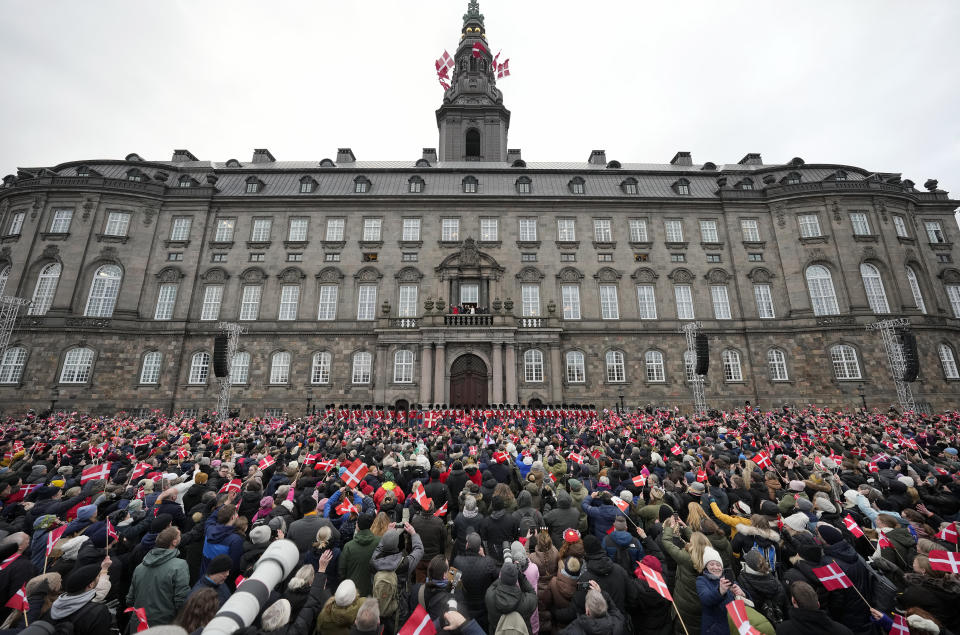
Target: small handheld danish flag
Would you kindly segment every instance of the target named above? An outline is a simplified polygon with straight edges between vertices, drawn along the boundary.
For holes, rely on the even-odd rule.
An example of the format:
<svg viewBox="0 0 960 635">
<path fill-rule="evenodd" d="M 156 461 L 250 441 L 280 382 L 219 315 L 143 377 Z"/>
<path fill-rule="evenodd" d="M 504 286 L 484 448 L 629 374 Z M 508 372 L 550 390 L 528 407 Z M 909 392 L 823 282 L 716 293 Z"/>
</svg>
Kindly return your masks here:
<svg viewBox="0 0 960 635">
<path fill-rule="evenodd" d="M 893 624 L 889 632 L 889 635 L 909 635 L 910 633 L 909 625 L 903 615 L 897 614 L 893 614 Z"/>
<path fill-rule="evenodd" d="M 227 493 L 234 492 L 238 493 L 241 491 L 242 483 L 240 479 L 233 479 L 226 484 L 220 489 L 218 493 Z"/>
<path fill-rule="evenodd" d="M 13 554 L 7 558 L 0 562 L 0 571 L 2 571 L 13 562 L 17 560 L 20 556 L 22 552 L 18 551 Z"/>
<path fill-rule="evenodd" d="M 673 598 L 661 574 L 655 570 L 639 562 L 638 567 L 635 572 L 642 574 L 649 587 L 654 590 L 665 599 L 672 602 Z M 637 577 L 641 576 L 638 574 Z"/>
<path fill-rule="evenodd" d="M 368 471 L 368 467 L 360 459 L 356 459 L 353 463 L 348 466 L 341 477 L 345 484 L 352 488 L 357 486 L 361 480 L 365 477 Z"/>
<path fill-rule="evenodd" d="M 581 455 L 577 453 L 572 453 L 568 455 L 568 459 L 573 462 L 582 465 L 583 463 L 583 459 Z"/>
<path fill-rule="evenodd" d="M 138 608 L 130 607 L 123 612 L 127 613 L 132 612 L 138 621 L 136 632 L 140 632 L 149 629 L 149 626 L 147 622 L 146 613 L 144 608 Z"/>
<path fill-rule="evenodd" d="M 853 587 L 852 583 L 848 576 L 841 570 L 838 564 L 834 562 L 824 567 L 813 568 L 812 571 L 823 585 L 829 591 L 840 590 Z"/>
<path fill-rule="evenodd" d="M 769 457 L 766 453 L 761 451 L 762 452 L 758 452 L 753 456 L 752 461 L 761 468 L 768 469 L 773 465 Z"/>
<path fill-rule="evenodd" d="M 614 504 L 623 512 L 626 513 L 629 509 L 629 503 L 617 496 L 612 496 L 611 499 Z"/>
<path fill-rule="evenodd" d="M 261 459 L 258 464 L 258 468 L 262 471 L 274 464 L 276 462 L 274 458 L 268 455 Z"/>
<path fill-rule="evenodd" d="M 887 548 L 893 548 L 893 545 L 883 532 L 878 532 L 878 538 L 877 542 L 880 549 Z"/>
<path fill-rule="evenodd" d="M 49 531 L 47 535 L 46 556 L 49 557 L 52 552 L 54 546 L 64 533 L 68 525 L 64 525 Z"/>
<path fill-rule="evenodd" d="M 677 444 L 675 444 L 670 450 L 673 455 L 678 456 L 682 454 L 683 452 L 682 448 Z"/>
<path fill-rule="evenodd" d="M 738 635 L 761 635 L 749 622 L 745 604 L 740 598 L 726 604 L 726 608 L 728 615 L 737 629 Z"/>
<path fill-rule="evenodd" d="M 341 504 L 337 506 L 335 510 L 338 514 L 343 515 L 347 515 L 353 513 L 359 513 L 356 507 L 350 500 L 344 500 Z"/>
<path fill-rule="evenodd" d="M 6 602 L 5 606 L 10 608 L 16 611 L 25 612 L 29 611 L 29 605 L 25 591 L 25 584 Z"/>
<path fill-rule="evenodd" d="M 936 538 L 954 544 L 958 544 L 958 526 L 956 522 L 954 522 L 944 526 L 936 535 Z"/>
<path fill-rule="evenodd" d="M 843 520 L 846 527 L 851 533 L 854 537 L 859 538 L 864 536 L 863 532 L 858 525 L 849 513 Z"/>
<path fill-rule="evenodd" d="M 448 511 L 448 504 L 445 502 L 433 515 L 436 517 L 441 517 L 446 515 Z"/>
<path fill-rule="evenodd" d="M 417 608 L 403 626 L 398 630 L 398 635 L 436 635 L 436 630 L 430 616 L 422 605 L 418 604 Z"/>
<path fill-rule="evenodd" d="M 642 487 L 646 485 L 647 479 L 646 475 L 640 474 L 632 478 L 633 484 L 637 487 Z"/>
<path fill-rule="evenodd" d="M 81 485 L 91 481 L 104 480 L 108 479 L 110 474 L 111 463 L 107 462 L 99 465 L 92 465 L 84 469 L 81 474 Z"/>
<path fill-rule="evenodd" d="M 152 467 L 149 463 L 138 463 L 132 470 L 130 476 L 131 480 L 135 480 L 138 479 L 148 472 Z"/>
<path fill-rule="evenodd" d="M 931 568 L 935 570 L 948 572 L 954 574 L 960 574 L 960 553 L 952 552 L 948 552 L 944 550 L 933 550 L 928 553 L 928 558 Z"/>
<path fill-rule="evenodd" d="M 115 528 L 112 524 L 108 518 L 106 522 L 106 531 L 107 541 L 114 540 L 118 540 L 118 534 Z"/>
</svg>

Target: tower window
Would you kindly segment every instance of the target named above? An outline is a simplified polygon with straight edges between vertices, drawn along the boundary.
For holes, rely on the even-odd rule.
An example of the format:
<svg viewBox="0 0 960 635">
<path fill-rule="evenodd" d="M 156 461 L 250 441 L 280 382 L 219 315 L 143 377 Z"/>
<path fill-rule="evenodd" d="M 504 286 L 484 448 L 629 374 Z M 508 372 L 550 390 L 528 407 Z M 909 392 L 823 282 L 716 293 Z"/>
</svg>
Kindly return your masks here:
<svg viewBox="0 0 960 635">
<path fill-rule="evenodd" d="M 531 180 L 527 177 L 520 177 L 516 182 L 516 189 L 519 194 L 531 194 Z"/>
<path fill-rule="evenodd" d="M 572 194 L 581 195 L 585 193 L 585 181 L 580 177 L 576 177 L 569 182 L 569 188 Z"/>
<path fill-rule="evenodd" d="M 464 193 L 476 193 L 478 189 L 478 182 L 476 178 L 471 176 L 468 176 L 463 179 L 462 185 Z"/>
<path fill-rule="evenodd" d="M 679 195 L 690 195 L 689 181 L 686 179 L 680 179 L 674 183 L 673 186 L 674 191 Z"/>
<path fill-rule="evenodd" d="M 408 188 L 409 193 L 423 193 L 424 182 L 422 178 L 414 176 L 409 179 L 408 184 L 409 190 Z"/>
<path fill-rule="evenodd" d="M 479 131 L 475 129 L 471 129 L 466 132 L 465 141 L 466 157 L 479 159 L 481 156 L 481 136 Z"/>
</svg>

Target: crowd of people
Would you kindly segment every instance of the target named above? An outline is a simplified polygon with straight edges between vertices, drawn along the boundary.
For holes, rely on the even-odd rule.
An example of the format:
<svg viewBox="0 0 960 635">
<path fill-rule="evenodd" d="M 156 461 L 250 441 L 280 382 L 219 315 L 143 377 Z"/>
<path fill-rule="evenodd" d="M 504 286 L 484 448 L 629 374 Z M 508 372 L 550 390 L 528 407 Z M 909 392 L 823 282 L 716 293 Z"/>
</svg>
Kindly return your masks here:
<svg viewBox="0 0 960 635">
<path fill-rule="evenodd" d="M 199 633 L 231 599 L 260 603 L 254 622 L 240 625 L 242 635 L 446 633 L 531 635 L 724 634 L 754 631 L 772 634 L 960 634 L 958 411 L 935 415 L 857 410 L 842 412 L 812 407 L 764 412 L 750 408 L 695 417 L 653 408 L 622 414 L 607 411 L 510 409 L 394 412 L 334 410 L 304 418 L 206 420 L 182 417 L 96 417 L 73 412 L 6 420 L 2 424 L 0 475 L 0 630 L 27 635 L 102 635 L 140 632 Z M 263 554 L 279 539 L 294 544 L 300 559 L 277 585 L 266 589 L 254 573 Z"/>
</svg>

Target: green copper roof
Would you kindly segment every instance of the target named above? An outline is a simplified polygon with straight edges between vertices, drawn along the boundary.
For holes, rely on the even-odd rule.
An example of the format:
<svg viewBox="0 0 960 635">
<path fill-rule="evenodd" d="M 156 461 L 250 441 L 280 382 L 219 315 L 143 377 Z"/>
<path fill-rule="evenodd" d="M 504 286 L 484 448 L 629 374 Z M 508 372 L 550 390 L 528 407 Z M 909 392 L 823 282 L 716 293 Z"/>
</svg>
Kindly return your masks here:
<svg viewBox="0 0 960 635">
<path fill-rule="evenodd" d="M 478 0 L 471 0 L 468 5 L 467 13 L 463 15 L 464 25 L 471 21 L 478 22 L 482 25 L 484 25 L 484 16 L 479 11 L 479 4 Z"/>
</svg>

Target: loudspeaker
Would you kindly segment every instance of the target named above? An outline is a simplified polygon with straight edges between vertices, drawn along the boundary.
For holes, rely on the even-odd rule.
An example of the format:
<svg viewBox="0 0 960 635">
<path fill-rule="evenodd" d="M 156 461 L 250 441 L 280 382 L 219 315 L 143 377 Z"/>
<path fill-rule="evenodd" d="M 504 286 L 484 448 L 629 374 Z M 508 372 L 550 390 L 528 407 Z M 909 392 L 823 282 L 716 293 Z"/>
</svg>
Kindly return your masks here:
<svg viewBox="0 0 960 635">
<path fill-rule="evenodd" d="M 215 338 L 213 360 L 214 375 L 219 378 L 229 377 L 229 366 L 227 358 L 228 342 L 228 336 L 225 334 L 218 334 Z"/>
<path fill-rule="evenodd" d="M 707 375 L 709 367 L 709 350 L 707 336 L 701 333 L 696 335 L 695 344 L 696 361 L 695 374 L 702 376 Z"/>
<path fill-rule="evenodd" d="M 900 342 L 905 364 L 902 380 L 906 382 L 914 382 L 918 377 L 920 370 L 916 338 L 912 331 L 903 330 L 900 334 Z"/>
</svg>

